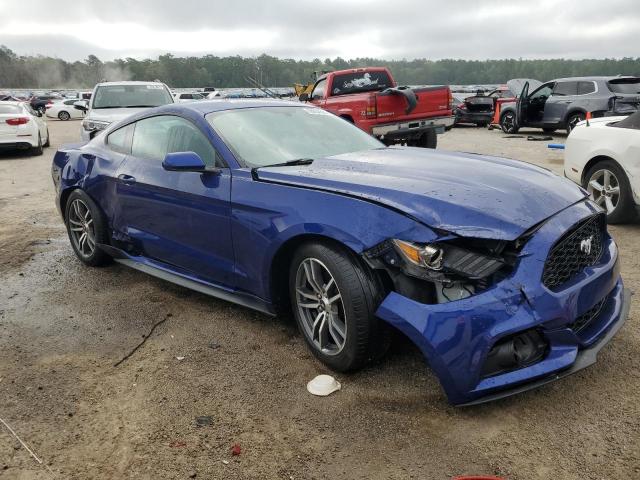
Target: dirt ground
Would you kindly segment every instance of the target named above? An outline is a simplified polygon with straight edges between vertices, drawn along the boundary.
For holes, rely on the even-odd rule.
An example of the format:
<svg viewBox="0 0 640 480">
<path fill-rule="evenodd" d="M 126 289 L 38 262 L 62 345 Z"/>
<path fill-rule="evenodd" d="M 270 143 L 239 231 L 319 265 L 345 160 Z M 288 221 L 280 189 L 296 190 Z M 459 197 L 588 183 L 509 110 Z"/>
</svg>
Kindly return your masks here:
<svg viewBox="0 0 640 480">
<path fill-rule="evenodd" d="M 463 409 L 448 406 L 438 382 L 409 341 L 398 340 L 384 361 L 355 374 L 337 376 L 344 389 L 325 399 L 307 394 L 306 382 L 327 370 L 310 354 L 291 321 L 271 318 L 161 281 L 118 265 L 97 269 L 85 268 L 75 259 L 54 206 L 50 164 L 56 146 L 79 138 L 79 122 L 49 121 L 52 144 L 42 157 L 0 154 L 0 416 L 44 463 L 40 465 L 0 423 L 0 479 L 326 479 L 444 479 L 463 474 L 500 474 L 512 479 L 640 479 L 640 304 L 636 297 L 627 324 L 601 353 L 596 366 L 537 390 L 487 405 Z M 440 148 L 506 156 L 539 164 L 560 172 L 563 153 L 547 149 L 546 142 L 533 142 L 484 129 L 459 128 L 440 137 Z M 640 224 L 610 228 L 620 247 L 623 276 L 629 288 L 640 291 Z M 161 319 L 166 319 L 128 360 L 114 367 Z M 196 417 L 211 416 L 209 425 L 197 426 Z M 240 444 L 241 455 L 231 456 L 231 446 Z"/>
</svg>

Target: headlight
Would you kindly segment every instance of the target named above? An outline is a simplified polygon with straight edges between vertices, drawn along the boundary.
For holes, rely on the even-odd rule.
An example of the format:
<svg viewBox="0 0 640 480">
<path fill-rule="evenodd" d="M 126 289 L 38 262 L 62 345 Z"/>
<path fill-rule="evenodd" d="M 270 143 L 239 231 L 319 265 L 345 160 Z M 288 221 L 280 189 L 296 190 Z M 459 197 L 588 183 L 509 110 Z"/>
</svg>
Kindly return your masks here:
<svg viewBox="0 0 640 480">
<path fill-rule="evenodd" d="M 89 120 L 83 120 L 82 125 L 84 129 L 85 130 L 89 132 L 103 130 L 109 126 L 110 122 L 99 121 Z"/>
<path fill-rule="evenodd" d="M 394 243 L 405 258 L 416 265 L 425 267 L 437 271 L 442 269 L 443 251 L 440 247 L 429 244 L 422 246 L 400 240 L 393 240 Z"/>
<path fill-rule="evenodd" d="M 463 278 L 477 280 L 488 277 L 503 267 L 506 263 L 503 259 L 468 249 L 446 242 L 427 244 L 418 244 L 395 239 L 393 243 L 398 253 L 410 264 L 441 275 L 428 275 L 432 278 L 442 279 L 442 274 L 446 276 L 454 275 Z M 410 274 L 412 269 L 408 269 Z"/>
</svg>

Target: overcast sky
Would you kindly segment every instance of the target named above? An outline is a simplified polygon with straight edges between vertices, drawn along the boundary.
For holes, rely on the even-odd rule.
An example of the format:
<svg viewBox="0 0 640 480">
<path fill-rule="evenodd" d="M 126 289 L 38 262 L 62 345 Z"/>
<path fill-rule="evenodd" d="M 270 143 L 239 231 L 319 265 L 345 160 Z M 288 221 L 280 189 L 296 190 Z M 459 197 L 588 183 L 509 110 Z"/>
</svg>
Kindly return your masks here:
<svg viewBox="0 0 640 480">
<path fill-rule="evenodd" d="M 262 53 L 295 59 L 375 57 L 388 59 L 413 58 L 455 58 L 474 59 L 497 58 L 591 58 L 640 56 L 640 0 L 531 0 L 525 1 L 457 0 L 315 0 L 98 0 L 0 0 L 0 42 L 19 54 L 44 54 L 70 60 L 80 60 L 92 53 L 105 60 L 121 57 L 146 58 L 169 52 L 177 56 L 210 54 L 254 56 Z"/>
</svg>

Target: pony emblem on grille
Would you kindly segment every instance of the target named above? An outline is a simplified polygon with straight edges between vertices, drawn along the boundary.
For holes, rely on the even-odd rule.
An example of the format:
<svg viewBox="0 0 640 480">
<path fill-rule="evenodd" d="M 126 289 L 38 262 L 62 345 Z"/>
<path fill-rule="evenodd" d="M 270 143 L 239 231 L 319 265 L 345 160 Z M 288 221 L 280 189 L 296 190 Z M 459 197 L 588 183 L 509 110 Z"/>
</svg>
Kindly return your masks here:
<svg viewBox="0 0 640 480">
<path fill-rule="evenodd" d="M 590 255 L 592 247 L 593 236 L 589 236 L 591 237 L 581 240 L 580 245 L 580 251 L 586 255 Z"/>
</svg>

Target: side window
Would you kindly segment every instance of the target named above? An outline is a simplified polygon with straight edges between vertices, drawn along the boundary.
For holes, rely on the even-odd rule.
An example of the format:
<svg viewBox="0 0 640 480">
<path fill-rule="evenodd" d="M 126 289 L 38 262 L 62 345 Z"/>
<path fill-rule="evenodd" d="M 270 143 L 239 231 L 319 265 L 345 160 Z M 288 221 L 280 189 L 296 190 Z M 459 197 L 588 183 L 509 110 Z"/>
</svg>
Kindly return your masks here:
<svg viewBox="0 0 640 480">
<path fill-rule="evenodd" d="M 222 166 L 222 162 L 219 156 L 207 138 L 197 127 L 187 120 L 176 116 L 157 116 L 137 121 L 134 132 L 131 152 L 134 156 L 153 160 L 162 161 L 167 153 L 190 151 L 197 153 L 207 166 Z"/>
<path fill-rule="evenodd" d="M 131 150 L 131 143 L 133 128 L 134 128 L 133 123 L 124 127 L 118 129 L 108 135 L 106 141 L 107 146 L 111 149 L 119 153 L 125 154 L 129 154 Z"/>
<path fill-rule="evenodd" d="M 536 91 L 529 96 L 530 100 L 541 98 L 544 98 L 545 100 L 551 95 L 552 91 L 552 85 L 545 85 L 541 87 Z"/>
<path fill-rule="evenodd" d="M 311 99 L 323 99 L 326 88 L 326 79 L 324 79 L 317 83 L 313 90 L 311 94 Z"/>
<path fill-rule="evenodd" d="M 559 95 L 563 96 L 572 95 L 577 95 L 577 82 L 571 81 L 566 82 L 558 82 L 555 86 L 553 92 L 554 95 Z"/>
<path fill-rule="evenodd" d="M 583 95 L 593 93 L 595 92 L 595 86 L 594 82 L 590 81 L 581 81 L 579 82 L 578 83 L 578 87 L 577 91 L 578 95 Z"/>
<path fill-rule="evenodd" d="M 68 100 L 64 101 L 64 104 L 67 105 L 72 105 L 78 100 L 74 99 L 72 100 Z"/>
</svg>

